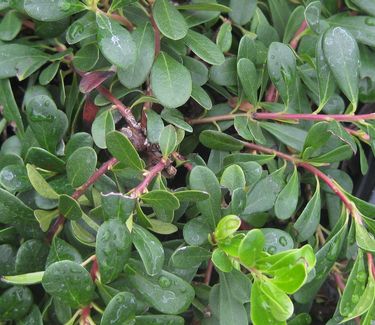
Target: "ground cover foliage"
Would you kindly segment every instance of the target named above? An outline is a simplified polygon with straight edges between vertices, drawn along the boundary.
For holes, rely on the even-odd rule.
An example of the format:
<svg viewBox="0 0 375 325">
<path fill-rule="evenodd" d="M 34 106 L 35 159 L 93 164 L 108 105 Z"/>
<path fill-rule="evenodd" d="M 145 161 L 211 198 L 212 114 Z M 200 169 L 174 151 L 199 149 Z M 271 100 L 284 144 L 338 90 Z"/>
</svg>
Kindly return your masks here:
<svg viewBox="0 0 375 325">
<path fill-rule="evenodd" d="M 1 110 L 0 191 L 0 324 L 170 324 L 235 325 L 252 324 L 372 324 L 375 317 L 375 268 L 372 255 L 375 251 L 375 206 L 353 195 L 353 181 L 344 163 L 355 156 L 362 175 L 368 174 L 367 158 L 375 152 L 375 114 L 371 102 L 375 102 L 375 7 L 372 0 L 316 1 L 193 0 L 189 2 L 161 0 L 1 0 L 0 5 L 0 106 Z"/>
</svg>

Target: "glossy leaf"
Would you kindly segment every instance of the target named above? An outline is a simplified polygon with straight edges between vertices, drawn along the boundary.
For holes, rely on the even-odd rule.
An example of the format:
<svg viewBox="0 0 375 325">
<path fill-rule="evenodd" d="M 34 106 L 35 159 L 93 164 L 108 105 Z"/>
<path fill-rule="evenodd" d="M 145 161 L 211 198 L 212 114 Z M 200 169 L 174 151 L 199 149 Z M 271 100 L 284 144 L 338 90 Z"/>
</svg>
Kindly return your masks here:
<svg viewBox="0 0 375 325">
<path fill-rule="evenodd" d="M 239 247 L 239 255 L 240 261 L 248 267 L 252 267 L 256 264 L 256 260 L 260 257 L 262 250 L 264 246 L 265 240 L 263 233 L 260 230 L 254 229 L 247 233 L 245 237 L 243 238 Z"/>
<path fill-rule="evenodd" d="M 85 183 L 94 172 L 96 167 L 97 159 L 96 153 L 92 148 L 88 147 L 82 147 L 75 151 L 74 151 L 67 161 L 67 167 L 66 165 L 68 179 L 73 187 L 78 187 Z"/>
<path fill-rule="evenodd" d="M 133 294 L 129 292 L 120 292 L 113 297 L 106 308 L 102 317 L 100 325 L 110 325 L 116 322 L 121 322 L 121 324 L 127 325 L 133 324 L 135 320 L 136 307 L 136 303 L 135 298 Z"/>
</svg>

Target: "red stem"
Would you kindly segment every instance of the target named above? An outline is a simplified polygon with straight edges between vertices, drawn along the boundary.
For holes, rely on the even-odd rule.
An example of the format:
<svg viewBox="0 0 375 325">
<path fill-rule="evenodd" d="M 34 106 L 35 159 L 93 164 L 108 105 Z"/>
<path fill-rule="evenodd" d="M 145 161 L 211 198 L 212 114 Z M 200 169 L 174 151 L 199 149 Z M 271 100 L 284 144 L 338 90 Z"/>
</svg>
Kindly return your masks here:
<svg viewBox="0 0 375 325">
<path fill-rule="evenodd" d="M 132 193 L 132 197 L 137 197 L 144 193 L 147 188 L 151 182 L 157 175 L 160 172 L 166 167 L 167 162 L 162 159 L 147 172 L 147 174 L 141 183 L 134 188 L 131 192 Z"/>
<path fill-rule="evenodd" d="M 160 32 L 154 19 L 152 15 L 150 15 L 150 19 L 152 26 L 154 30 L 155 49 L 155 58 L 157 57 L 160 52 L 160 41 L 161 37 L 160 36 Z"/>
<path fill-rule="evenodd" d="M 373 257 L 372 253 L 368 252 L 367 255 L 367 259 L 370 266 L 370 269 L 372 273 L 374 279 L 375 277 L 375 266 Z"/>
<path fill-rule="evenodd" d="M 342 293 L 345 289 L 345 285 L 340 274 L 337 272 L 333 272 L 333 275 L 338 288 L 339 288 Z"/>
<path fill-rule="evenodd" d="M 298 45 L 300 39 L 304 31 L 308 26 L 306 20 L 304 20 L 299 28 L 295 34 L 293 38 L 290 42 L 290 46 L 294 49 L 296 49 Z"/>
<path fill-rule="evenodd" d="M 76 200 L 85 193 L 86 190 L 93 184 L 107 171 L 116 163 L 117 163 L 117 159 L 116 158 L 112 158 L 106 162 L 96 171 L 94 173 L 85 183 L 72 194 L 72 198 Z M 60 215 L 56 220 L 50 229 L 47 237 L 49 242 L 51 242 L 55 234 L 60 231 L 64 224 L 65 220 L 64 216 Z"/>
</svg>

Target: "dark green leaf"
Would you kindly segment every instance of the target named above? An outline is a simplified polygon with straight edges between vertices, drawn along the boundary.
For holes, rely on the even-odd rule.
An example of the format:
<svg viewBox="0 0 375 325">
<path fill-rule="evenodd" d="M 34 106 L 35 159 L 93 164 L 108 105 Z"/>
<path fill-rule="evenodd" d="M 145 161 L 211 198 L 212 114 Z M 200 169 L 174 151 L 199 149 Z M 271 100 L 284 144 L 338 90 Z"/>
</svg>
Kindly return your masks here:
<svg viewBox="0 0 375 325">
<path fill-rule="evenodd" d="M 0 188 L 0 222 L 6 224 L 15 224 L 28 223 L 34 221 L 33 210 L 26 206 L 23 202 L 13 195 L 6 191 Z"/>
<path fill-rule="evenodd" d="M 243 25 L 244 25 L 250 21 L 255 12 L 256 6 L 256 2 L 255 2 L 251 0 L 230 0 L 229 8 L 230 7 L 231 9 L 231 13 L 230 11 L 229 16 L 236 24 Z"/>
<path fill-rule="evenodd" d="M 42 21 L 57 21 L 74 14 L 85 9 L 85 5 L 80 1 L 60 0 L 24 0 L 24 8 L 28 15 L 37 20 Z"/>
<path fill-rule="evenodd" d="M 82 258 L 80 254 L 75 247 L 72 246 L 68 243 L 61 239 L 56 236 L 55 236 L 52 241 L 48 256 L 46 262 L 46 267 L 47 267 L 52 264 L 59 261 L 68 260 L 78 263 L 82 263 Z"/>
<path fill-rule="evenodd" d="M 143 163 L 136 150 L 130 141 L 125 135 L 120 132 L 116 131 L 112 131 L 106 135 L 106 141 L 108 149 L 114 157 L 115 157 L 122 163 L 128 166 L 137 170 L 143 170 Z"/>
<path fill-rule="evenodd" d="M 73 187 L 78 187 L 85 183 L 94 172 L 96 167 L 97 159 L 96 153 L 92 148 L 88 147 L 82 147 L 75 151 L 74 151 L 67 161 L 67 167 L 66 165 L 67 172 L 67 176 L 69 181 Z"/>
<path fill-rule="evenodd" d="M 240 151 L 243 147 L 243 145 L 240 140 L 238 140 L 224 133 L 217 131 L 205 130 L 200 134 L 199 138 L 201 143 L 209 148 L 224 151 Z"/>
<path fill-rule="evenodd" d="M 129 292 L 120 292 L 113 297 L 106 308 L 102 317 L 100 325 L 111 325 L 118 322 L 124 325 L 129 325 L 134 324 L 136 309 L 136 303 L 135 298 L 133 294 Z"/>
<path fill-rule="evenodd" d="M 96 245 L 96 254 L 102 283 L 108 283 L 116 279 L 123 268 L 130 255 L 132 240 L 131 235 L 126 226 L 120 219 L 112 219 L 104 222 L 100 227 L 97 234 Z"/>
<path fill-rule="evenodd" d="M 167 125 L 169 126 L 164 127 L 161 133 L 160 132 L 159 143 L 160 149 L 162 153 L 165 158 L 168 158 L 170 154 L 176 150 L 177 144 L 177 136 L 175 128 L 171 125 Z"/>
<path fill-rule="evenodd" d="M 0 321 L 15 320 L 20 319 L 26 315 L 29 311 L 33 303 L 33 298 L 32 293 L 29 288 L 20 286 L 15 286 L 8 289 L 1 294 L 0 299 Z"/>
<path fill-rule="evenodd" d="M 323 41 L 323 49 L 324 55 L 339 87 L 350 101 L 352 103 L 354 111 L 356 110 L 358 99 L 358 90 L 359 58 L 359 50 L 355 39 L 348 31 L 340 27 L 334 27 L 336 28 L 331 28 L 325 33 Z"/>
<path fill-rule="evenodd" d="M 96 21 L 98 26 L 98 34 L 97 32 L 98 44 L 100 49 L 105 58 L 113 64 L 121 68 L 125 69 L 135 63 L 137 53 L 136 46 L 129 32 L 117 22 L 112 20 L 106 16 L 98 13 L 96 17 Z"/>
<path fill-rule="evenodd" d="M 83 307 L 89 304 L 93 298 L 94 290 L 94 285 L 88 271 L 80 265 L 74 262 L 66 260 L 53 263 L 46 270 L 42 280 L 42 284 L 46 292 L 74 308 Z"/>
<path fill-rule="evenodd" d="M 159 240 L 153 235 L 148 231 L 140 226 L 134 225 L 133 232 L 133 242 L 144 264 L 147 273 L 151 276 L 157 275 L 161 273 L 164 262 L 164 250 Z"/>
<path fill-rule="evenodd" d="M 190 73 L 184 66 L 162 51 L 158 56 L 152 67 L 150 79 L 151 81 L 151 87 L 154 94 L 161 104 L 167 107 L 178 107 L 184 104 L 190 97 L 192 89 L 192 82 Z M 168 0 L 163 0 L 161 1 L 165 2 Z M 173 93 L 173 97 L 169 95 Z"/>
<path fill-rule="evenodd" d="M 97 115 L 92 125 L 91 131 L 93 139 L 95 143 L 99 148 L 103 149 L 107 148 L 106 139 L 106 134 L 114 130 L 115 130 L 115 126 L 113 117 L 111 111 L 112 110 L 106 110 Z"/>
<path fill-rule="evenodd" d="M 62 215 L 66 218 L 72 220 L 77 220 L 81 218 L 82 216 L 83 211 L 81 209 L 79 204 L 76 200 L 69 196 L 64 194 L 63 194 L 59 196 L 59 210 Z"/>
<path fill-rule="evenodd" d="M 178 248 L 171 256 L 171 261 L 174 267 L 185 269 L 188 269 L 200 266 L 201 263 L 208 260 L 211 256 L 211 253 L 207 250 L 200 247 L 188 246 Z"/>
<path fill-rule="evenodd" d="M 258 96 L 257 92 L 258 86 L 258 80 L 257 71 L 255 66 L 251 60 L 245 58 L 241 58 L 237 63 L 237 73 L 243 90 L 246 97 L 253 105 L 257 105 Z"/>
</svg>

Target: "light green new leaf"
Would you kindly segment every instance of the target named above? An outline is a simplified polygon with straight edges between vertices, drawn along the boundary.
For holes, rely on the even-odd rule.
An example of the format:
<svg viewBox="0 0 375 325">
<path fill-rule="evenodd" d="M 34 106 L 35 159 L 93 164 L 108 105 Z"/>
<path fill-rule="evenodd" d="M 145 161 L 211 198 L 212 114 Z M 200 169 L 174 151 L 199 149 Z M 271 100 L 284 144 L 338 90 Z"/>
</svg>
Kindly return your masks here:
<svg viewBox="0 0 375 325">
<path fill-rule="evenodd" d="M 169 2 L 169 0 L 156 0 L 153 6 L 153 17 L 156 23 L 158 28 L 162 34 L 171 39 L 176 40 L 183 39 L 181 38 L 185 37 L 188 31 L 188 27 L 186 22 L 183 16 L 179 12 L 174 5 Z"/>
<path fill-rule="evenodd" d="M 173 108 L 178 107 L 186 103 L 190 96 L 192 91 L 192 81 L 190 73 L 184 66 L 165 53 L 161 52 L 154 63 L 151 72 L 150 78 L 152 91 L 161 104 L 167 107 L 171 107 Z"/>
<path fill-rule="evenodd" d="M 356 241 L 358 246 L 367 251 L 375 253 L 375 239 L 373 235 L 366 229 L 364 225 L 356 221 L 355 223 L 356 237 Z"/>
<path fill-rule="evenodd" d="M 355 112 L 358 102 L 359 76 L 359 51 L 357 43 L 353 36 L 346 30 L 340 27 L 336 27 L 328 29 L 325 34 L 323 40 L 323 49 L 324 55 L 339 87 L 352 104 Z"/>
<path fill-rule="evenodd" d="M 35 190 L 42 196 L 48 199 L 57 199 L 60 197 L 59 196 L 56 192 L 47 182 L 34 166 L 30 164 L 27 164 L 26 167 L 28 176 L 31 183 Z"/>
<path fill-rule="evenodd" d="M 230 23 L 226 22 L 221 25 L 218 33 L 216 39 L 216 43 L 222 52 L 226 52 L 229 51 L 232 43 L 232 27 Z"/>
<path fill-rule="evenodd" d="M 260 257 L 265 243 L 265 239 L 264 235 L 261 230 L 257 229 L 253 229 L 248 232 L 244 238 L 243 238 L 239 247 L 239 256 L 241 263 L 248 267 L 252 267 L 256 264 L 256 260 Z"/>
<path fill-rule="evenodd" d="M 238 217 L 234 215 L 227 215 L 220 220 L 216 228 L 214 233 L 215 239 L 216 241 L 220 241 L 223 240 L 232 235 L 237 231 L 241 224 L 241 219 Z"/>
<path fill-rule="evenodd" d="M 232 262 L 231 261 L 227 254 L 221 249 L 220 248 L 216 248 L 213 253 L 212 256 L 212 261 L 216 268 L 223 272 L 230 272 L 233 268 Z"/>
</svg>

